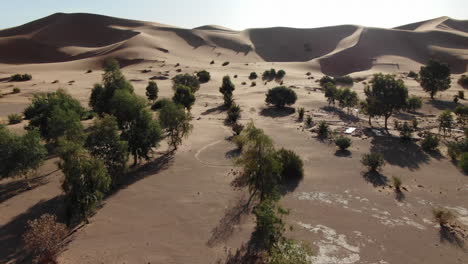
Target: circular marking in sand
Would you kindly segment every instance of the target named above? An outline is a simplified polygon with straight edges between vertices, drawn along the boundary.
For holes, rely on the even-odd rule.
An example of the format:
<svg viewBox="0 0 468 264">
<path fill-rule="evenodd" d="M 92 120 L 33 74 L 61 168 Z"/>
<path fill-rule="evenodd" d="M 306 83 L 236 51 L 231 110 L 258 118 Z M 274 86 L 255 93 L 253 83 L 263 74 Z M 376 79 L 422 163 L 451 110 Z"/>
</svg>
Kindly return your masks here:
<svg viewBox="0 0 468 264">
<path fill-rule="evenodd" d="M 233 166 L 232 161 L 231 161 L 225 157 L 225 153 L 214 148 L 217 145 L 223 142 L 225 140 L 218 140 L 213 142 L 212 142 L 204 146 L 197 151 L 194 156 L 196 160 L 203 164 L 207 166 L 214 167 L 231 167 Z M 223 150 L 226 148 L 220 148 L 219 149 Z M 212 151 L 207 151 L 207 150 L 211 150 Z"/>
</svg>

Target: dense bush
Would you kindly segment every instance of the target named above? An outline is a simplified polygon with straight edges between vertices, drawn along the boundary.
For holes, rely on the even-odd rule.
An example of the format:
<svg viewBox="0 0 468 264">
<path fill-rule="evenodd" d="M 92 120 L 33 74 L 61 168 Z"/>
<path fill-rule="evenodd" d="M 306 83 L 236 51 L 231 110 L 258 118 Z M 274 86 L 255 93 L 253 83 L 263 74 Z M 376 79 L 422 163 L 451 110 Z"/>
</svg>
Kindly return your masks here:
<svg viewBox="0 0 468 264">
<path fill-rule="evenodd" d="M 48 214 L 42 214 L 39 218 L 32 220 L 28 220 L 27 225 L 27 229 L 22 238 L 24 242 L 25 248 L 33 257 L 33 263 L 57 263 L 56 260 L 63 246 L 62 241 L 69 232 L 64 224 L 57 222 L 56 216 Z"/>
<path fill-rule="evenodd" d="M 468 152 L 463 152 L 459 157 L 458 164 L 457 162 L 458 167 L 464 171 L 466 174 L 468 171 Z"/>
<path fill-rule="evenodd" d="M 414 112 L 422 107 L 422 100 L 420 97 L 414 96 L 410 96 L 407 100 L 405 108 L 408 111 Z"/>
<path fill-rule="evenodd" d="M 168 102 L 170 103 L 165 104 L 160 111 L 159 118 L 160 123 L 162 127 L 166 132 L 169 139 L 169 145 L 175 149 L 182 143 L 182 139 L 188 136 L 193 127 L 190 123 L 191 119 L 192 119 L 189 113 L 184 110 L 183 107 L 172 102 Z"/>
<path fill-rule="evenodd" d="M 428 133 L 421 142 L 421 146 L 423 150 L 428 151 L 433 151 L 437 149 L 439 145 L 439 138 L 435 135 Z"/>
<path fill-rule="evenodd" d="M 327 99 L 328 104 L 331 105 L 335 105 L 335 101 L 339 99 L 338 98 L 339 91 L 336 87 L 334 83 L 330 82 L 326 82 L 323 87 L 324 89 L 324 94 Z"/>
<path fill-rule="evenodd" d="M 382 154 L 378 153 L 366 153 L 368 154 L 364 154 L 361 159 L 361 163 L 369 169 L 369 171 L 376 171 L 380 169 L 384 166 L 385 162 L 383 157 Z"/>
<path fill-rule="evenodd" d="M 338 100 L 340 108 L 347 108 L 349 113 L 349 109 L 358 105 L 359 101 L 359 99 L 357 93 L 346 87 L 347 88 L 338 89 L 336 95 L 336 99 Z"/>
<path fill-rule="evenodd" d="M 460 105 L 456 107 L 454 112 L 457 117 L 457 121 L 464 126 L 465 126 L 466 123 L 468 123 L 468 106 Z"/>
<path fill-rule="evenodd" d="M 125 129 L 129 128 L 132 123 L 139 114 L 141 110 L 146 107 L 146 100 L 143 98 L 127 90 L 120 89 L 115 91 L 114 96 L 110 99 L 109 105 L 110 113 L 116 117 L 120 128 Z"/>
<path fill-rule="evenodd" d="M 418 74 L 416 72 L 412 71 L 410 71 L 407 76 L 411 78 L 417 79 L 418 78 Z"/>
<path fill-rule="evenodd" d="M 334 80 L 335 84 L 350 86 L 352 86 L 354 82 L 354 80 L 348 75 L 344 75 L 346 76 L 342 76 L 334 77 Z"/>
<path fill-rule="evenodd" d="M 297 181 L 302 180 L 304 172 L 303 167 L 303 160 L 293 151 L 282 148 L 276 152 L 282 166 L 281 175 L 282 180 L 286 182 L 289 181 Z"/>
<path fill-rule="evenodd" d="M 167 104 L 171 102 L 172 101 L 166 98 L 162 98 L 162 99 L 156 101 L 151 107 L 151 109 L 156 111 L 157 110 L 161 109 L 162 108 Z"/>
<path fill-rule="evenodd" d="M 267 70 L 266 69 L 262 75 L 262 79 L 265 80 L 271 80 L 275 79 L 277 74 L 275 69 L 271 68 L 273 69 Z"/>
<path fill-rule="evenodd" d="M 301 107 L 297 109 L 298 115 L 298 120 L 302 122 L 304 118 L 305 110 L 303 107 Z"/>
<path fill-rule="evenodd" d="M 268 90 L 267 94 L 266 95 L 266 100 L 265 100 L 267 104 L 272 104 L 279 108 L 284 108 L 286 104 L 287 105 L 291 105 L 295 103 L 297 99 L 297 96 L 295 92 L 291 89 L 284 86 L 279 86 Z"/>
<path fill-rule="evenodd" d="M 17 87 L 14 87 L 12 91 L 13 94 L 16 94 L 21 92 L 21 89 Z"/>
<path fill-rule="evenodd" d="M 467 87 L 468 89 L 468 76 L 464 75 L 463 75 L 459 78 L 458 83 L 459 85 L 466 89 Z"/>
<path fill-rule="evenodd" d="M 284 70 L 280 69 L 276 74 L 275 78 L 281 80 L 279 79 L 283 79 L 286 74 L 286 72 Z"/>
<path fill-rule="evenodd" d="M 237 121 L 241 116 L 241 110 L 240 106 L 234 103 L 234 104 L 231 105 L 227 112 L 227 116 L 226 121 L 227 123 L 232 124 L 236 123 Z"/>
<path fill-rule="evenodd" d="M 175 92 L 177 88 L 180 84 L 181 85 L 189 87 L 194 94 L 198 91 L 200 87 L 200 83 L 197 77 L 194 76 L 189 74 L 178 74 L 172 79 L 173 81 L 173 89 Z"/>
<path fill-rule="evenodd" d="M 319 81 L 321 87 L 324 88 L 326 83 L 329 83 L 336 84 L 334 79 L 329 76 L 326 76 L 326 75 L 322 77 Z"/>
<path fill-rule="evenodd" d="M 224 104 L 224 106 L 229 107 L 230 107 L 233 102 L 233 91 L 235 90 L 235 86 L 228 75 L 224 76 L 222 81 L 222 85 L 219 89 L 220 93 L 223 94 Z"/>
<path fill-rule="evenodd" d="M 320 121 L 318 125 L 317 133 L 320 138 L 326 138 L 328 137 L 330 133 L 330 129 L 328 124 L 324 121 Z"/>
<path fill-rule="evenodd" d="M 197 72 L 197 74 L 196 74 L 200 83 L 204 83 L 208 82 L 211 78 L 210 73 L 207 71 L 206 70 L 202 70 L 202 71 Z"/>
<path fill-rule="evenodd" d="M 249 79 L 252 80 L 256 79 L 258 77 L 256 72 L 251 72 L 249 76 Z"/>
<path fill-rule="evenodd" d="M 22 123 L 20 122 L 24 119 L 23 118 L 21 114 L 12 114 L 8 115 L 8 120 L 10 125 L 15 124 Z"/>
<path fill-rule="evenodd" d="M 32 79 L 32 76 L 29 74 L 15 74 L 10 77 L 10 81 L 17 82 L 28 81 Z"/>
<path fill-rule="evenodd" d="M 335 139 L 335 145 L 339 147 L 341 151 L 342 150 L 345 150 L 351 146 L 351 139 L 349 137 L 341 136 Z"/>
<path fill-rule="evenodd" d="M 175 89 L 175 91 L 174 95 L 172 99 L 175 103 L 182 105 L 187 109 L 190 110 L 195 101 L 195 97 L 193 93 L 192 92 L 191 88 L 183 85 L 177 85 Z"/>
<path fill-rule="evenodd" d="M 451 133 L 451 131 L 454 125 L 454 122 L 452 112 L 449 110 L 445 110 L 440 114 L 438 118 L 439 124 L 439 131 L 443 130 L 443 132 L 445 136 L 447 132 Z"/>
<path fill-rule="evenodd" d="M 436 222 L 438 222 L 441 227 L 446 225 L 455 218 L 455 216 L 450 210 L 443 208 L 439 208 L 437 209 L 433 209 L 433 215 Z"/>
<path fill-rule="evenodd" d="M 158 92 L 159 90 L 157 85 L 156 82 L 152 81 L 150 81 L 147 86 L 146 89 L 146 95 L 149 101 L 153 102 L 153 104 L 158 97 Z"/>
<path fill-rule="evenodd" d="M 239 134 L 243 131 L 244 127 L 243 125 L 236 122 L 236 123 L 233 124 L 232 129 L 235 135 L 241 135 Z"/>
</svg>

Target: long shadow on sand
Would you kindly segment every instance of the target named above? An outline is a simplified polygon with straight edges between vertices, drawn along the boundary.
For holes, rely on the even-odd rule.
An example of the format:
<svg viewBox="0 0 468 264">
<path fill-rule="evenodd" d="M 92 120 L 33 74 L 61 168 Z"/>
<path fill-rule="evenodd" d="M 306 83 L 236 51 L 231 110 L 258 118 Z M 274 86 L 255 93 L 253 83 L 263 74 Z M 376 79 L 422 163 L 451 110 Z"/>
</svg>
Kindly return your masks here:
<svg viewBox="0 0 468 264">
<path fill-rule="evenodd" d="M 29 256 L 24 250 L 24 245 L 22 239 L 22 237 L 26 230 L 28 221 L 37 218 L 43 214 L 47 213 L 49 214 L 56 215 L 59 221 L 63 223 L 64 217 L 64 196 L 57 196 L 57 197 L 47 200 L 40 201 L 23 213 L 17 216 L 9 222 L 0 228 L 0 243 L 1 247 L 0 254 L 0 260 L 4 263 L 10 263 L 10 261 L 14 261 L 16 263 L 23 263 Z"/>
<path fill-rule="evenodd" d="M 341 121 L 348 122 L 358 122 L 360 121 L 359 117 L 355 116 L 356 115 L 349 114 L 338 108 L 331 106 L 323 106 L 325 107 L 321 107 L 321 109 L 327 112 L 337 114 Z"/>
<path fill-rule="evenodd" d="M 371 142 L 371 152 L 376 152 L 382 154 L 386 162 L 390 164 L 406 168 L 413 170 L 418 169 L 420 164 L 429 162 L 429 157 L 418 145 L 411 141 L 409 142 L 404 142 L 399 138 L 387 136 L 380 137 L 374 137 Z"/>
<path fill-rule="evenodd" d="M 465 243 L 456 230 L 455 230 L 450 227 L 445 226 L 441 226 L 439 231 L 440 241 L 442 243 L 448 243 L 457 247 L 461 249 L 465 249 Z"/>
<path fill-rule="evenodd" d="M 49 175 L 57 171 L 55 170 L 51 172 L 44 175 L 41 175 L 28 180 L 22 179 L 2 184 L 0 184 L 0 203 L 1 203 L 13 197 L 26 191 L 31 190 L 48 183 L 46 179 Z"/>
<path fill-rule="evenodd" d="M 295 111 L 295 109 L 290 107 L 286 107 L 281 109 L 280 108 L 272 107 L 268 107 L 270 108 L 265 108 L 260 111 L 260 115 L 268 117 L 276 118 L 279 117 L 284 117 L 293 114 Z"/>
<path fill-rule="evenodd" d="M 370 171 L 362 174 L 364 179 L 375 187 L 382 187 L 387 185 L 389 181 L 387 177 L 376 171 Z"/>
<path fill-rule="evenodd" d="M 458 104 L 454 103 L 456 102 L 451 101 L 433 100 L 429 100 L 428 103 L 434 107 L 440 110 L 445 110 L 450 109 L 448 110 L 453 110 Z"/>
<path fill-rule="evenodd" d="M 220 113 L 228 109 L 223 105 L 220 105 L 212 108 L 210 108 L 201 113 L 201 115 L 205 115 L 214 114 Z"/>
</svg>

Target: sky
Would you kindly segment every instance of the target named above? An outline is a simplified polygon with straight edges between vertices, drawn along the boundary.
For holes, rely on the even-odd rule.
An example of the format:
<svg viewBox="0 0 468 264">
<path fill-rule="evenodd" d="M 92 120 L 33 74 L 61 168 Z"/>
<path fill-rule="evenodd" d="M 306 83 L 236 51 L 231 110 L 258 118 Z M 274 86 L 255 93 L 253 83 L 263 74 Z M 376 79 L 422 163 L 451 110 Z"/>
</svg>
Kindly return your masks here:
<svg viewBox="0 0 468 264">
<path fill-rule="evenodd" d="M 238 30 L 247 28 L 280 26 L 302 28 L 309 28 L 348 24 L 389 28 L 442 16 L 447 16 L 457 19 L 468 20 L 468 0 L 388 0 L 384 1 L 372 0 L 266 0 L 132 0 L 0 0 L 2 12 L 0 19 L 0 28 L 14 27 L 52 14 L 57 12 L 76 13 L 80 12 L 100 14 L 131 19 L 156 22 L 187 28 L 191 28 L 211 24 L 219 25 Z"/>
</svg>

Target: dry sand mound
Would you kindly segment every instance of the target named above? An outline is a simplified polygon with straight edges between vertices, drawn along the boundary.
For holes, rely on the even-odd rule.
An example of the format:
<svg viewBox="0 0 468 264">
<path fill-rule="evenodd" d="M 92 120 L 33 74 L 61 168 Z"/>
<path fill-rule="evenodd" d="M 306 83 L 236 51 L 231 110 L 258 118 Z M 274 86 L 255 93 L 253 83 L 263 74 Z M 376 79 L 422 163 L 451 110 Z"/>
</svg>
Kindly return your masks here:
<svg viewBox="0 0 468 264">
<path fill-rule="evenodd" d="M 430 58 L 435 58 L 449 63 L 455 73 L 466 72 L 468 58 L 465 54 L 468 47 L 468 21 L 456 20 L 444 17 L 406 25 L 392 29 L 368 28 L 351 25 L 347 25 L 310 29 L 284 28 L 283 27 L 250 29 L 242 31 L 236 31 L 216 25 L 208 25 L 190 29 L 186 29 L 154 23 L 122 19 L 92 14 L 68 14 L 58 13 L 26 24 L 21 26 L 0 31 L 0 63 L 13 64 L 48 63 L 83 60 L 87 59 L 88 65 L 92 60 L 97 66 L 108 57 L 116 57 L 122 61 L 134 61 L 153 60 L 157 58 L 175 58 L 199 60 L 219 57 L 234 62 L 300 62 L 306 65 L 320 65 L 323 73 L 334 75 L 348 74 L 353 72 L 368 70 L 385 64 L 394 65 L 395 70 L 414 68 L 426 62 Z M 394 61 L 381 61 L 390 56 Z"/>
</svg>

